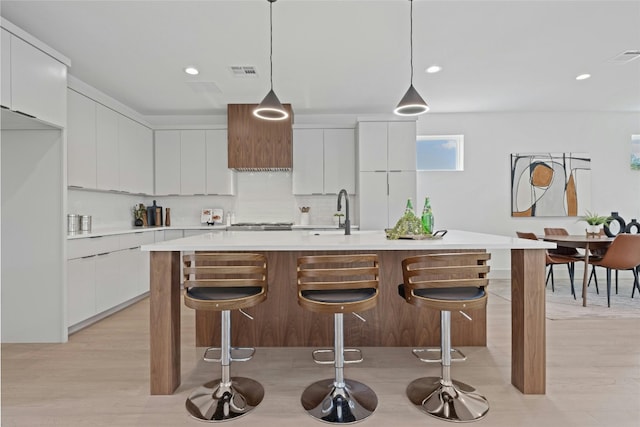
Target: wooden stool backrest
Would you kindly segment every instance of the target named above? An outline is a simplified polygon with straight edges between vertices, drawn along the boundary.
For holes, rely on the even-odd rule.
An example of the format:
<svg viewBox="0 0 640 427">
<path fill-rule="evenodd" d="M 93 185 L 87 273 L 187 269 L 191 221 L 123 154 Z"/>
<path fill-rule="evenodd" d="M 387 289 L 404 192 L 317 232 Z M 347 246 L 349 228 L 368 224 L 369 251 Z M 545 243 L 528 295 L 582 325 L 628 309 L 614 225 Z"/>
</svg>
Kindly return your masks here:
<svg viewBox="0 0 640 427">
<path fill-rule="evenodd" d="M 199 287 L 258 287 L 267 288 L 267 263 L 265 255 L 248 253 L 198 253 L 183 255 L 184 288 Z"/>
<path fill-rule="evenodd" d="M 490 270 L 487 262 L 491 257 L 490 253 L 482 252 L 464 253 L 448 253 L 423 255 L 407 258 L 402 261 L 404 291 L 407 302 L 416 305 L 441 310 L 458 310 L 462 308 L 477 308 L 486 304 L 486 296 L 478 301 L 439 300 L 420 297 L 413 294 L 416 289 L 470 287 L 486 287 L 489 283 L 487 276 Z"/>
<path fill-rule="evenodd" d="M 379 281 L 379 274 L 378 257 L 374 254 L 347 254 L 343 255 L 326 255 L 306 256 L 298 258 L 297 267 L 297 282 L 299 302 L 305 307 L 320 312 L 334 313 L 337 309 L 331 304 L 310 301 L 302 296 L 302 291 L 320 291 L 366 289 L 378 289 Z M 373 307 L 377 300 L 377 291 L 374 297 L 363 301 L 343 303 L 344 309 L 338 311 L 363 311 Z"/>
</svg>

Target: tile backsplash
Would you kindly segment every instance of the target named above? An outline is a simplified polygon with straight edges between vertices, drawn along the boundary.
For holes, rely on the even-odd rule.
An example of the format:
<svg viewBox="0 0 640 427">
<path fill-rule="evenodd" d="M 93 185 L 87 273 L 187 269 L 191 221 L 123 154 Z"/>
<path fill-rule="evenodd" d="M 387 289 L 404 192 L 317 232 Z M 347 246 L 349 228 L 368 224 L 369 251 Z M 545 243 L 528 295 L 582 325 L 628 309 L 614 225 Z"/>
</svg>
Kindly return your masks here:
<svg viewBox="0 0 640 427">
<path fill-rule="evenodd" d="M 200 225 L 200 213 L 202 208 L 222 208 L 226 212 L 230 211 L 235 212 L 235 222 L 292 222 L 300 225 L 300 207 L 307 206 L 311 208 L 309 212 L 311 225 L 330 225 L 337 206 L 337 195 L 292 196 L 292 180 L 290 172 L 237 172 L 237 191 L 235 196 L 166 196 L 150 197 L 69 189 L 68 194 L 69 213 L 93 215 L 93 229 L 120 227 L 129 227 L 133 225 L 133 218 L 131 210 L 134 204 L 141 202 L 148 206 L 152 204 L 154 198 L 159 206 L 171 208 L 171 221 L 174 226 Z M 353 194 L 350 198 L 350 212 L 353 225 L 358 224 L 357 199 Z"/>
</svg>

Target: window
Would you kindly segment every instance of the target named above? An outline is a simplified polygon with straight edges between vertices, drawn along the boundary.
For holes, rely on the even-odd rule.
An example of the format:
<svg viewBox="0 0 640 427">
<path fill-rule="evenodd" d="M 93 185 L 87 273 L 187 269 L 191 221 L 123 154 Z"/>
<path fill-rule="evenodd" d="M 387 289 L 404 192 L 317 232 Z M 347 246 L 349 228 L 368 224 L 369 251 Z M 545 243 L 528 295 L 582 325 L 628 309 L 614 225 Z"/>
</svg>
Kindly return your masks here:
<svg viewBox="0 0 640 427">
<path fill-rule="evenodd" d="M 463 171 L 463 135 L 442 135 L 438 136 L 417 136 L 417 170 L 434 171 Z"/>
</svg>

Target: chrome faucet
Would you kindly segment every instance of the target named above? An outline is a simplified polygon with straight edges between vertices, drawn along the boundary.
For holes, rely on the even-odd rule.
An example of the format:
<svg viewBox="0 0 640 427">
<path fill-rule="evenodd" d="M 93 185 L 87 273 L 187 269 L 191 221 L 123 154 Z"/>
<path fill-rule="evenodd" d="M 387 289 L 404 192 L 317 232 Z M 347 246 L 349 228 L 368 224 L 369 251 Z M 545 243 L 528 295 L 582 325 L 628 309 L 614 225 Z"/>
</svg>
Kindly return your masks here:
<svg viewBox="0 0 640 427">
<path fill-rule="evenodd" d="M 344 195 L 346 209 L 345 216 L 344 226 L 345 230 L 345 235 L 351 235 L 350 225 L 349 202 L 347 191 L 345 189 L 341 189 L 338 195 L 337 206 L 337 211 L 341 211 L 342 208 L 341 203 L 342 196 Z"/>
</svg>

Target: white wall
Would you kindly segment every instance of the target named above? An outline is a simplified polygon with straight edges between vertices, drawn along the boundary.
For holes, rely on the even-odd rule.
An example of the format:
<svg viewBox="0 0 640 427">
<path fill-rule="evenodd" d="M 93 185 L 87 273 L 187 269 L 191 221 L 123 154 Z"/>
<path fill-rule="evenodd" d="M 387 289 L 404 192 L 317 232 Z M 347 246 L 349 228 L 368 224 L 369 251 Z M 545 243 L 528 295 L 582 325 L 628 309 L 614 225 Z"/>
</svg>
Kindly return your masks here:
<svg viewBox="0 0 640 427">
<path fill-rule="evenodd" d="M 626 221 L 640 217 L 640 173 L 629 168 L 631 135 L 640 133 L 640 113 L 599 113 L 529 113 L 427 114 L 420 117 L 417 123 L 418 135 L 464 134 L 464 172 L 418 172 L 418 201 L 423 200 L 427 194 L 431 199 L 437 228 L 460 229 L 514 236 L 516 231 L 529 231 L 542 234 L 544 227 L 563 227 L 574 233 L 584 233 L 584 223 L 568 217 L 514 218 L 510 216 L 510 154 L 521 152 L 584 152 L 592 156 L 592 206 L 579 209 L 581 215 L 586 208 L 604 215 L 617 210 Z M 509 256 L 505 253 L 494 253 L 492 263 L 492 269 L 509 269 Z"/>
</svg>

